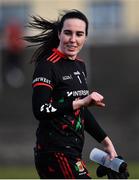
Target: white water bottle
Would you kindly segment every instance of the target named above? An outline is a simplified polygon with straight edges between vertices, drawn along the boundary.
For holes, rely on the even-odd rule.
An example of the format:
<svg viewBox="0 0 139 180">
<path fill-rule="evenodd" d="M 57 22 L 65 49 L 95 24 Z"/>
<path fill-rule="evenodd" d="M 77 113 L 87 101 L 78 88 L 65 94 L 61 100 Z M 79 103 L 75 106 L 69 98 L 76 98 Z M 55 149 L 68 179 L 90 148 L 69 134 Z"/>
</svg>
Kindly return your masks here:
<svg viewBox="0 0 139 180">
<path fill-rule="evenodd" d="M 115 158 L 112 160 L 109 159 L 109 155 L 105 152 L 97 148 L 94 148 L 90 153 L 90 159 L 95 162 L 106 167 L 111 169 L 117 172 L 124 172 L 127 166 L 127 165 L 124 160 L 117 158 Z"/>
</svg>

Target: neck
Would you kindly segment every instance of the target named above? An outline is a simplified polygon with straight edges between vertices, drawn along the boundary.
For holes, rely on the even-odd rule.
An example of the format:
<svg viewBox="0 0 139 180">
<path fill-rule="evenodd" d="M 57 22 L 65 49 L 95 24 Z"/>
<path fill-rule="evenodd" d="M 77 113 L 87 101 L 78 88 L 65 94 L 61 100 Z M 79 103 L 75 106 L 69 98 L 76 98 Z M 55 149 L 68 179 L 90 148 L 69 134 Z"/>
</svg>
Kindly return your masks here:
<svg viewBox="0 0 139 180">
<path fill-rule="evenodd" d="M 69 57 L 67 58 L 74 61 L 76 58 L 70 56 L 66 56 Z"/>
<path fill-rule="evenodd" d="M 73 57 L 71 56 L 65 55 L 67 58 L 74 61 L 76 58 L 77 57 Z M 61 52 L 63 54 L 64 54 L 61 49 L 62 48 L 58 47 L 57 50 Z"/>
</svg>

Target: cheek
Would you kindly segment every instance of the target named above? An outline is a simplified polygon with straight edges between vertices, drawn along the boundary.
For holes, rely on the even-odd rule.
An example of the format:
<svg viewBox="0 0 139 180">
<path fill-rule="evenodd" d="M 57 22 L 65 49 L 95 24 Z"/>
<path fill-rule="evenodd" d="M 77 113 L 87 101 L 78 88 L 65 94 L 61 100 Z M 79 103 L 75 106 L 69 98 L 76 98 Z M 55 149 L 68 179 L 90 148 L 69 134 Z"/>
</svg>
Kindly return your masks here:
<svg viewBox="0 0 139 180">
<path fill-rule="evenodd" d="M 66 43 L 70 40 L 69 39 L 67 36 L 63 36 L 62 38 L 62 42 L 65 43 Z"/>
<path fill-rule="evenodd" d="M 79 42 L 80 46 L 83 46 L 85 42 L 85 39 L 81 39 Z"/>
</svg>

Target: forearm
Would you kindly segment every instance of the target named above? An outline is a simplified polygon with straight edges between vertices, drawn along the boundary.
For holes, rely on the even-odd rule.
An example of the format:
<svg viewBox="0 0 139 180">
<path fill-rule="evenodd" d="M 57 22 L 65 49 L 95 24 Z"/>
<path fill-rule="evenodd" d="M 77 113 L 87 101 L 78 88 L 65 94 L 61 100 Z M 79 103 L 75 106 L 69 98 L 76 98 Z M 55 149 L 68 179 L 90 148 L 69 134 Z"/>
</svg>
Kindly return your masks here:
<svg viewBox="0 0 139 180">
<path fill-rule="evenodd" d="M 75 110 L 79 109 L 84 106 L 83 100 L 82 99 L 78 99 L 76 100 L 75 100 L 72 102 L 73 110 Z"/>
<path fill-rule="evenodd" d="M 101 127 L 98 123 L 95 118 L 90 111 L 86 108 L 84 108 L 84 115 L 85 119 L 84 120 L 85 126 L 85 130 L 96 140 L 100 143 L 105 139 L 106 136 L 107 138 L 107 134 L 106 133 Z"/>
</svg>

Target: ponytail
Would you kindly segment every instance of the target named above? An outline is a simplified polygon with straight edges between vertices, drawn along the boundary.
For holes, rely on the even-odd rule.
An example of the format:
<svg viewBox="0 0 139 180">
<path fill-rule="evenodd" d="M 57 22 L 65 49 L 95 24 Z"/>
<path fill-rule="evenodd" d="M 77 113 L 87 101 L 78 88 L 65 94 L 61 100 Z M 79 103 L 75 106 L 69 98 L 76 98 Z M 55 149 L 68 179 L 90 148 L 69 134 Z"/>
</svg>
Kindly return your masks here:
<svg viewBox="0 0 139 180">
<path fill-rule="evenodd" d="M 32 16 L 32 22 L 30 22 L 28 26 L 29 28 L 41 30 L 41 33 L 37 34 L 39 35 L 29 36 L 25 36 L 24 39 L 25 40 L 31 43 L 32 44 L 28 46 L 30 47 L 34 47 L 39 46 L 35 52 L 34 53 L 31 59 L 31 64 L 32 62 L 36 62 L 38 61 L 44 57 L 45 57 L 46 52 L 52 48 L 57 48 L 59 44 L 58 32 L 58 28 L 59 22 L 57 21 L 50 21 L 46 20 L 41 17 L 38 17 Z"/>
</svg>

